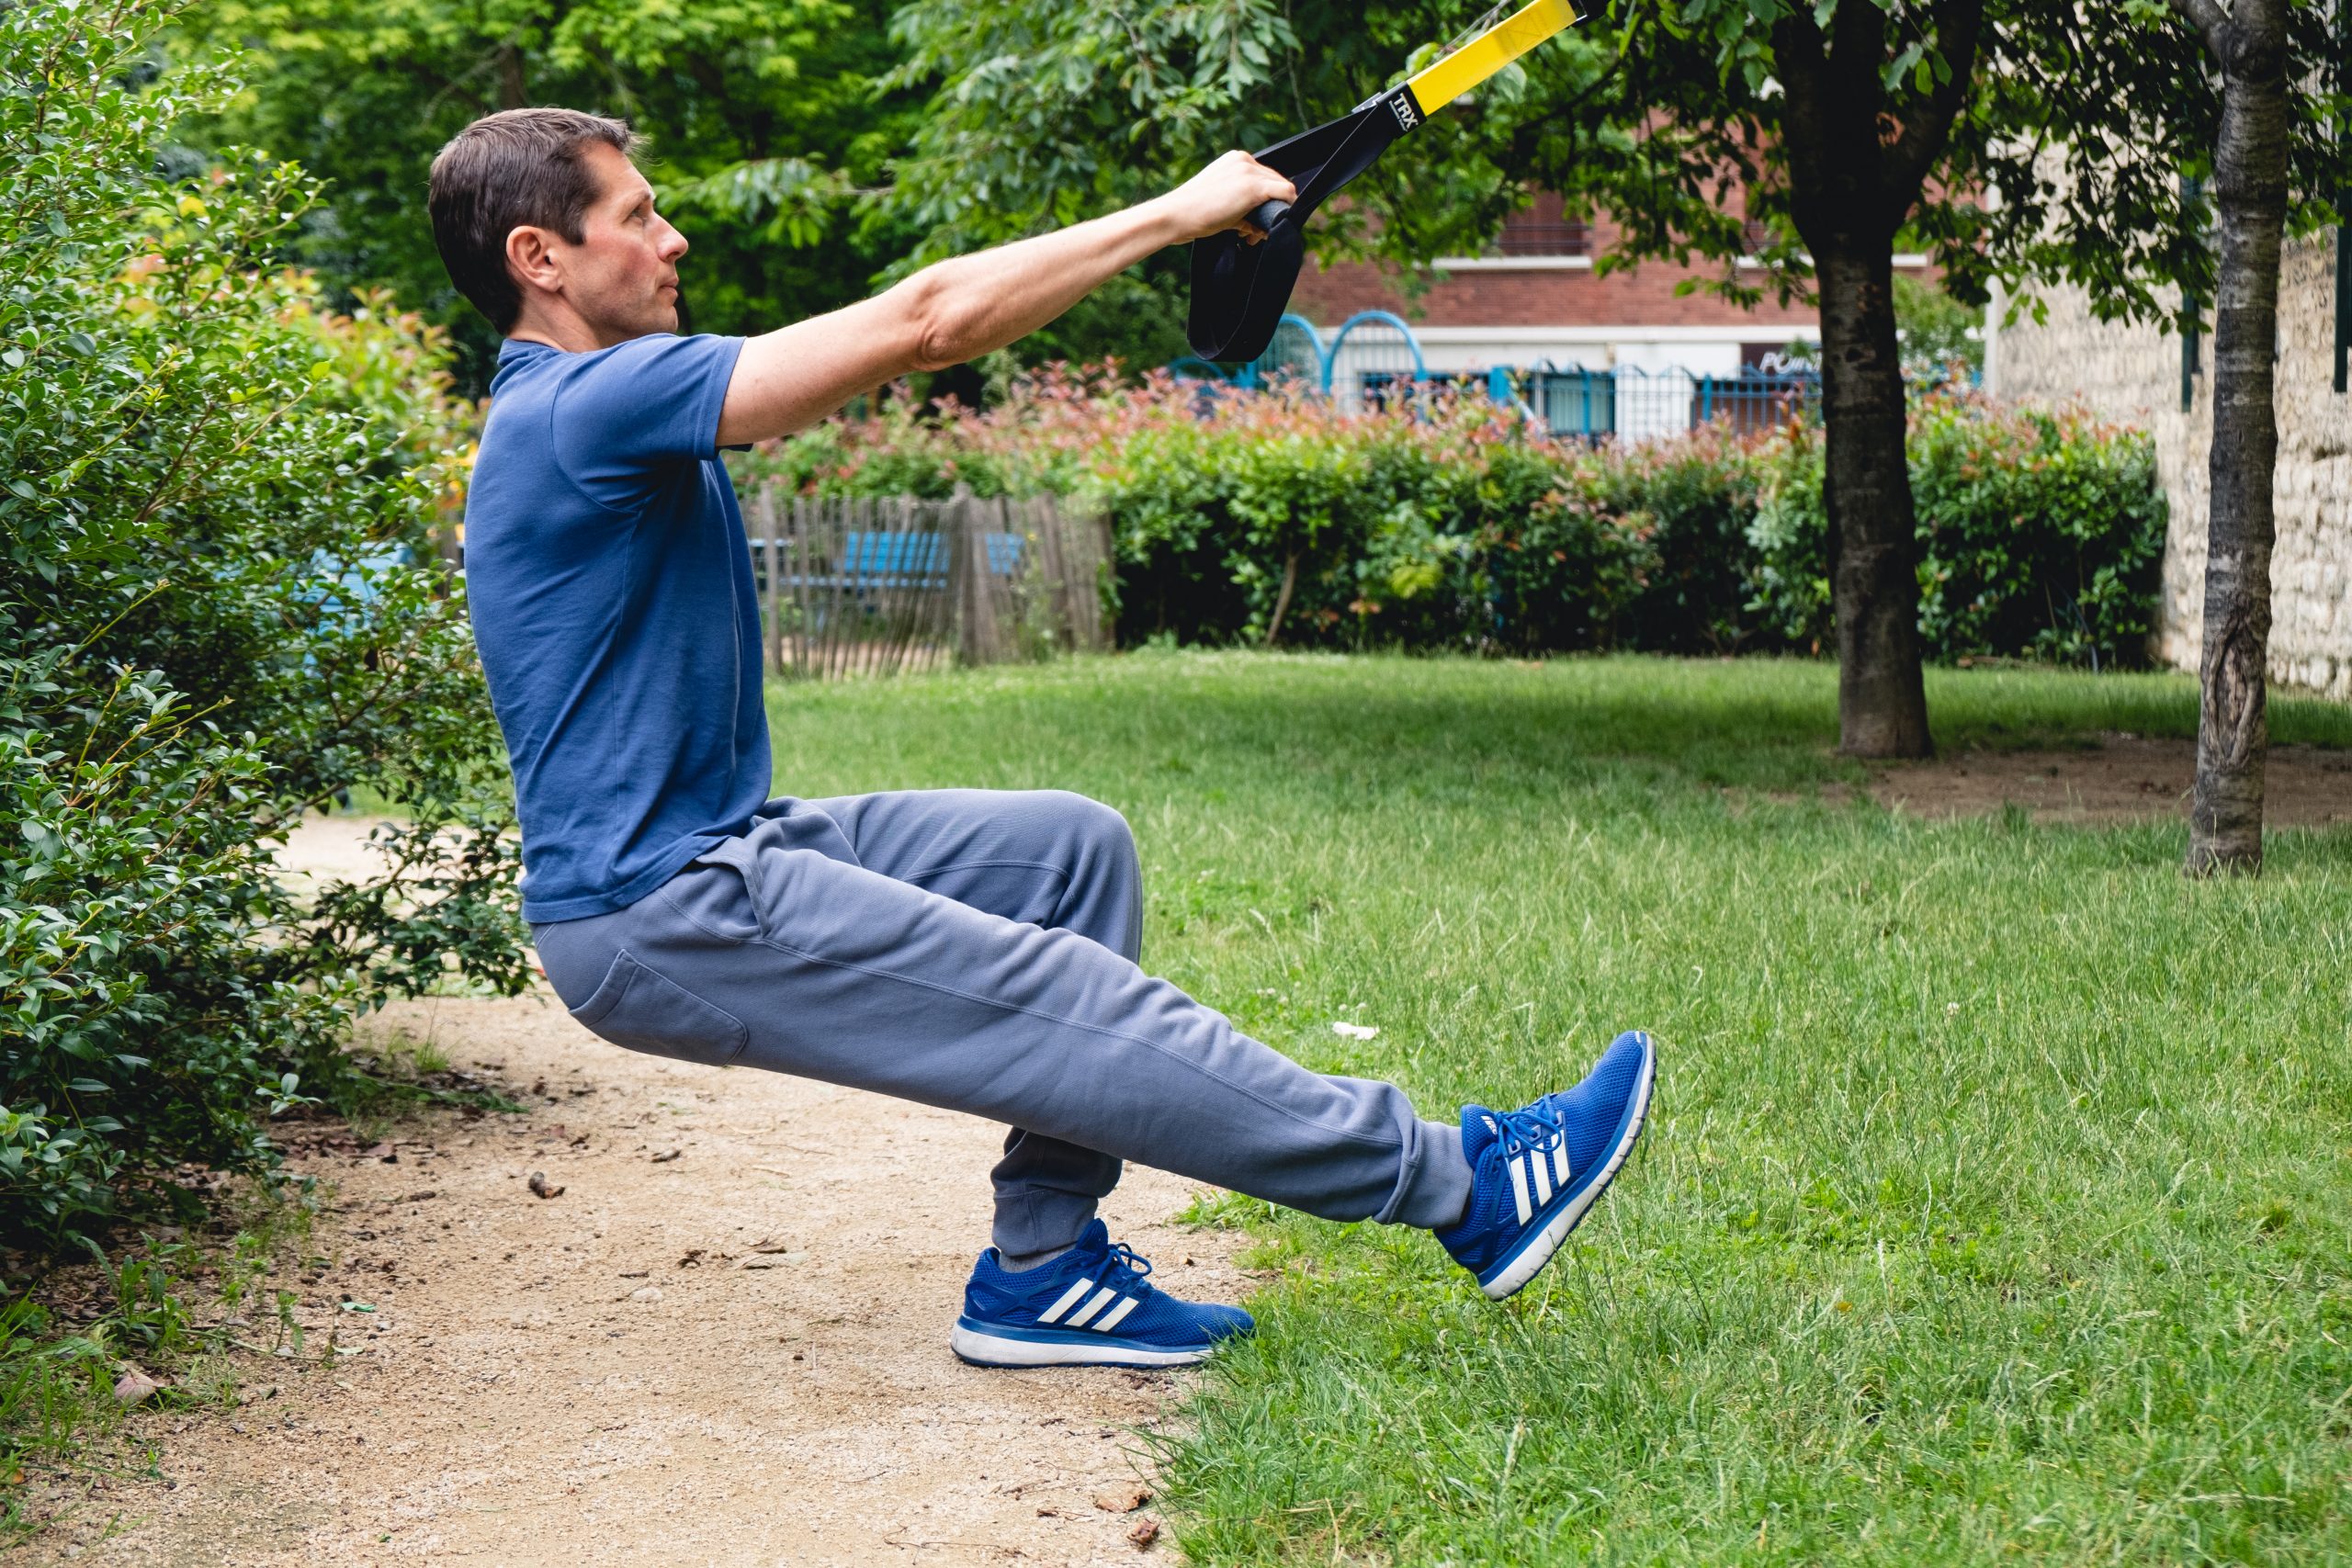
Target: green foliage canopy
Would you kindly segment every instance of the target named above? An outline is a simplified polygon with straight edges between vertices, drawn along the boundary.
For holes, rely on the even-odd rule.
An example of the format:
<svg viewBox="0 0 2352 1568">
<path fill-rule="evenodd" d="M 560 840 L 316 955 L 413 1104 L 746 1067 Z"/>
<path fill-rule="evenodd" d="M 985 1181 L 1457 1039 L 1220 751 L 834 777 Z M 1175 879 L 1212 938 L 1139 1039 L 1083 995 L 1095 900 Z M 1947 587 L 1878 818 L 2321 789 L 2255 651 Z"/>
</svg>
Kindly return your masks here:
<svg viewBox="0 0 2352 1568">
<path fill-rule="evenodd" d="M 1809 291 L 1806 243 L 1792 213 L 1789 50 L 1829 47 L 1842 9 L 1871 17 L 1881 48 L 1871 77 L 1885 158 L 1917 163 L 1917 198 L 1864 217 L 1893 241 L 1928 247 L 1959 294 L 1979 302 L 1992 276 L 2081 280 L 2105 310 L 2145 316 L 2163 312 L 2167 282 L 2210 297 L 2212 265 L 2202 209 L 2180 183 L 2210 166 L 2219 109 L 2200 46 L 2161 0 L 2134 0 L 2116 13 L 1973 0 L 1613 0 L 1392 149 L 1312 232 L 1326 254 L 1371 254 L 1402 266 L 1482 249 L 1510 209 L 1541 188 L 1564 192 L 1572 213 L 1604 208 L 1624 227 L 1617 264 L 1651 256 L 1722 264 L 1709 286 L 1735 298 Z M 933 91 L 890 195 L 937 253 L 1063 223 L 1148 195 L 1231 145 L 1261 146 L 1399 81 L 1476 14 L 1472 5 L 1420 0 L 1304 11 L 1261 0 L 1158 0 L 1111 9 L 1056 0 L 908 0 L 892 23 L 908 53 L 892 81 Z M 2335 221 L 2334 199 L 2352 175 L 2352 147 L 2336 130 L 2352 107 L 2320 65 L 2334 58 L 2329 0 L 2294 0 L 2290 32 L 2300 61 L 2290 172 L 2298 229 Z M 1963 25 L 1974 70 L 1956 78 L 1951 58 Z M 1749 255 L 1768 264 L 1760 274 L 1731 265 Z"/>
<path fill-rule="evenodd" d="M 864 297 L 873 276 L 909 243 L 893 221 L 861 209 L 856 193 L 883 184 L 911 108 L 908 96 L 877 93 L 876 80 L 895 62 L 880 0 L 716 0 L 683 7 L 538 0 L 199 0 L 186 10 L 179 49 L 190 56 L 236 50 L 246 90 L 193 134 L 208 149 L 244 142 L 300 164 L 327 187 L 292 238 L 292 254 L 341 291 L 383 287 L 456 333 L 469 383 L 484 382 L 494 337 L 450 288 L 434 249 L 424 207 L 426 171 L 435 151 L 473 118 L 505 107 L 550 103 L 622 115 L 649 138 L 647 171 L 695 246 L 684 268 L 693 330 L 756 332 Z"/>
</svg>

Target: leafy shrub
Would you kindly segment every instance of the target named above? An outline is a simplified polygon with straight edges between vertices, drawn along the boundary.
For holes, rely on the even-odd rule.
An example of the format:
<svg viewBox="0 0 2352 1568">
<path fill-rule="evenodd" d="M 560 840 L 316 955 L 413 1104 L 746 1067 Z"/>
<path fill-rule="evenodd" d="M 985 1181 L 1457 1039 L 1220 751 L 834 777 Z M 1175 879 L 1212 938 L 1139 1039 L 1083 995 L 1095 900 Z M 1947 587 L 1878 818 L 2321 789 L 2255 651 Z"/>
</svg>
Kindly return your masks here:
<svg viewBox="0 0 2352 1568">
<path fill-rule="evenodd" d="M 1677 653 L 1822 650 L 1833 646 L 1819 429 L 1801 423 L 1747 437 L 1713 426 L 1677 439 L 1590 448 L 1532 435 L 1481 397 L 1440 394 L 1385 413 L 1351 418 L 1295 388 L 1252 393 L 1155 378 L 1125 386 L 1105 370 L 1033 377 L 995 409 L 928 418 L 903 399 L 866 420 L 831 423 L 763 453 L 749 470 L 814 494 L 1064 493 L 1105 513 L 1116 536 L 1123 637 L 1537 651 L 1612 647 Z M 2147 438 L 2080 414 L 2006 411 L 1969 395 L 1935 392 L 1913 404 L 1912 477 L 1920 516 L 1922 631 L 1930 658 L 2001 654 L 2107 663 L 2140 658 L 2151 623 L 2165 513 Z"/>
<path fill-rule="evenodd" d="M 1918 517 L 1919 630 L 1928 658 L 2008 654 L 2106 666 L 2139 660 L 2152 629 L 2167 515 L 2146 435 L 2098 422 L 2082 411 L 2007 410 L 1971 396 L 1938 394 L 1916 400 L 1910 421 L 1909 469 Z M 1818 430 L 1796 426 L 1768 438 L 1757 451 L 1760 497 L 1751 536 L 1757 605 L 1772 637 L 1794 648 L 1831 647 L 1834 632 L 1827 577 L 1826 525 L 1821 503 L 1822 450 Z"/>
<path fill-rule="evenodd" d="M 334 1082 L 343 1026 L 369 1001 L 440 981 L 452 949 L 468 973 L 511 990 L 524 979 L 492 724 L 452 581 L 433 563 L 432 534 L 466 452 L 468 412 L 447 396 L 437 339 L 374 304 L 345 317 L 322 310 L 312 281 L 269 260 L 312 195 L 297 172 L 244 153 L 195 179 L 168 179 L 158 155 L 175 119 L 219 101 L 225 84 L 202 71 L 150 80 L 153 40 L 167 14 L 155 1 L 32 0 L 0 12 L 0 161 L 12 198 L 0 213 L 0 833 L 18 848 L 0 862 L 0 1233 L 49 1243 L 139 1191 L 173 1198 L 175 1163 L 252 1168 L 268 1164 L 267 1115 Z M 297 908 L 277 879 L 270 852 L 302 811 L 364 780 L 411 814 L 384 877 Z"/>
<path fill-rule="evenodd" d="M 1461 565 L 1470 592 L 1483 587 L 1487 615 L 1464 626 L 1462 642 L 1522 653 L 1607 648 L 1622 642 L 1624 614 L 1658 569 L 1656 520 L 1641 510 L 1622 508 L 1605 465 L 1586 462 L 1564 469 L 1542 449 L 1520 448 L 1498 451 L 1481 489 L 1486 494 L 1485 519 Z"/>
<path fill-rule="evenodd" d="M 1521 440 L 1515 423 L 1479 400 L 1434 399 L 1417 418 L 1348 419 L 1297 388 L 1246 395 L 1156 376 L 1125 384 L 1107 367 L 1075 372 L 1060 367 L 1016 382 L 1003 404 L 984 413 L 956 407 L 929 417 L 903 399 L 770 446 L 741 468 L 743 478 L 814 494 L 947 496 L 960 484 L 978 494 L 1054 492 L 1107 513 L 1118 548 L 1117 596 L 1128 635 L 1334 646 L 1598 646 L 1624 578 L 1648 558 L 1630 527 L 1565 494 L 1561 451 Z"/>
<path fill-rule="evenodd" d="M 1757 509 L 1756 441 L 1741 439 L 1721 425 L 1710 425 L 1679 439 L 1611 447 L 1578 464 L 1600 507 L 1610 514 L 1635 521 L 1652 557 L 1626 599 L 1621 618 L 1629 638 L 1648 650 L 1684 654 L 1730 654 L 1770 640 L 1770 632 L 1750 606 L 1753 562 L 1747 536 Z"/>
<path fill-rule="evenodd" d="M 2167 517 L 2151 440 L 2137 433 L 2100 423 L 2083 411 L 2005 411 L 1953 397 L 1924 400 L 1910 423 L 1911 478 L 1921 520 L 1921 630 L 1936 657 L 2012 652 L 2096 665 L 2139 660 L 2153 630 Z"/>
</svg>

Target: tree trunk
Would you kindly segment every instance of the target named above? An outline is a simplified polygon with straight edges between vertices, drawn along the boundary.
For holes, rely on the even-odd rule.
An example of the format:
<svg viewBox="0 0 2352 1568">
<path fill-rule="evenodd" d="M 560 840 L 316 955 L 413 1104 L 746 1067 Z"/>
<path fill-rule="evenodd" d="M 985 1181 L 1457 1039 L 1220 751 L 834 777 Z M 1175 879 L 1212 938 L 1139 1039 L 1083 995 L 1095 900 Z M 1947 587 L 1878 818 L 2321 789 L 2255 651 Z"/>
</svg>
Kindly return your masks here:
<svg viewBox="0 0 2352 1568">
<path fill-rule="evenodd" d="M 1272 608 L 1264 640 L 1264 646 L 1271 649 L 1274 646 L 1283 619 L 1295 591 L 1299 561 L 1299 552 L 1293 551 L 1288 554 L 1276 601 Z"/>
<path fill-rule="evenodd" d="M 1852 254 L 1815 253 L 1821 309 L 1826 456 L 1825 502 L 1831 539 L 1832 591 L 1838 649 L 1840 750 L 1850 756 L 1917 759 L 1932 754 L 1917 626 L 1916 512 L 1905 457 L 1906 414 L 1893 305 L 1891 249 L 1882 244 Z"/>
<path fill-rule="evenodd" d="M 2223 106 L 2213 181 L 2221 239 L 2215 306 L 2211 490 L 2197 764 L 2186 871 L 2193 875 L 2260 870 L 2267 737 L 2267 652 L 2271 622 L 2270 569 L 2275 533 L 2273 486 L 2278 438 L 2274 395 L 2278 293 L 2287 197 L 2289 121 L 2284 17 L 2275 0 L 2241 0 L 2224 28 L 2229 47 L 2222 52 Z"/>
<path fill-rule="evenodd" d="M 1906 416 L 1893 301 L 1893 247 L 1970 89 L 1982 23 L 1984 0 L 1935 0 L 1929 11 L 1948 71 L 1933 92 L 1890 103 L 1883 80 L 1890 40 L 1890 9 L 1860 3 L 1836 6 L 1824 36 L 1819 7 L 1794 6 L 1772 27 L 1774 61 L 1783 89 L 1790 211 L 1813 259 L 1821 314 L 1826 453 L 1825 496 L 1838 652 L 1840 748 L 1850 756 L 1913 759 L 1932 754 L 1917 634 L 1917 523 L 1905 455 Z"/>
</svg>

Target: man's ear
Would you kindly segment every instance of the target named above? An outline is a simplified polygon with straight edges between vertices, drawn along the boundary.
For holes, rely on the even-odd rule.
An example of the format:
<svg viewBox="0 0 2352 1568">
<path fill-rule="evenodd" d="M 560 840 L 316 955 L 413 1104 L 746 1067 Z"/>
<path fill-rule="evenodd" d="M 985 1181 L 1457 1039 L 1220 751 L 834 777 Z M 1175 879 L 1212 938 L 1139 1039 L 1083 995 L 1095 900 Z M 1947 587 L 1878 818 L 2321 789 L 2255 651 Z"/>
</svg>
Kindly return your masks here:
<svg viewBox="0 0 2352 1568">
<path fill-rule="evenodd" d="M 505 260 L 517 286 L 526 295 L 535 290 L 556 293 L 562 280 L 562 268 L 548 231 L 536 226 L 521 225 L 510 231 L 505 242 Z"/>
</svg>

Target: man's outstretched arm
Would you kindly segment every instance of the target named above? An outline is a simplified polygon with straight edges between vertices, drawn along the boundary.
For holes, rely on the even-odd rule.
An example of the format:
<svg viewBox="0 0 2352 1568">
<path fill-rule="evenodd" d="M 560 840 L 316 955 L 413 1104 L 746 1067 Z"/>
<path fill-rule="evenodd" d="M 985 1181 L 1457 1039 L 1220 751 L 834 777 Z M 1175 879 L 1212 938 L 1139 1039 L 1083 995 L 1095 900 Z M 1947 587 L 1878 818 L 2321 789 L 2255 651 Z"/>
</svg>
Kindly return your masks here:
<svg viewBox="0 0 2352 1568">
<path fill-rule="evenodd" d="M 1115 214 L 925 268 L 873 299 L 748 340 L 732 375 L 719 423 L 718 443 L 730 446 L 777 436 L 816 423 L 858 394 L 914 371 L 942 369 L 1001 347 L 1050 322 L 1109 278 L 1161 248 L 1237 227 L 1261 202 L 1296 198 L 1291 181 L 1240 152 L 1227 153 L 1176 190 Z"/>
</svg>

